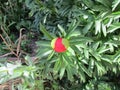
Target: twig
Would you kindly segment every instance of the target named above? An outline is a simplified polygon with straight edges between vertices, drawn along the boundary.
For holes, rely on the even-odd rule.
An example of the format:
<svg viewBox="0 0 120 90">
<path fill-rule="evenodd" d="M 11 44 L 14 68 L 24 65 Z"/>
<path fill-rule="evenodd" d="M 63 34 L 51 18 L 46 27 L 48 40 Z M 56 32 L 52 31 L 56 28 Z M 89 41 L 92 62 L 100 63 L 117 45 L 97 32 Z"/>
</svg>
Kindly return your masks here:
<svg viewBox="0 0 120 90">
<path fill-rule="evenodd" d="M 8 44 L 1 34 L 0 33 L 0 37 L 1 37 L 3 41 L 11 52 L 12 53 L 17 57 L 19 56 L 12 50 L 12 49 Z"/>
<path fill-rule="evenodd" d="M 18 40 L 17 51 L 17 55 L 19 55 L 20 50 L 20 46 L 22 38 L 22 31 L 25 29 L 23 28 L 21 29 L 20 30 L 19 41 Z"/>
<path fill-rule="evenodd" d="M 22 41 L 22 31 L 24 30 L 24 28 L 20 29 L 19 39 L 18 39 L 17 47 L 16 50 L 13 50 L 13 48 L 12 47 L 10 47 L 10 45 L 12 46 L 13 45 L 14 45 L 13 43 L 6 32 L 5 31 L 1 25 L 1 29 L 6 36 L 8 40 L 8 42 L 5 40 L 5 38 L 0 34 L 0 36 L 2 38 L 3 41 L 11 52 L 13 54 L 17 57 L 19 61 L 20 59 L 21 52 L 20 52 L 21 41 Z M 8 56 L 9 54 L 5 54 L 5 55 L 0 56 L 0 57 L 5 57 L 5 56 Z M 9 44 L 11 44 L 9 45 Z M 17 51 L 15 52 L 15 51 Z"/>
<path fill-rule="evenodd" d="M 0 58 L 1 58 L 11 55 L 13 53 L 9 52 L 11 53 L 7 53 L 5 54 L 0 56 Z"/>
</svg>

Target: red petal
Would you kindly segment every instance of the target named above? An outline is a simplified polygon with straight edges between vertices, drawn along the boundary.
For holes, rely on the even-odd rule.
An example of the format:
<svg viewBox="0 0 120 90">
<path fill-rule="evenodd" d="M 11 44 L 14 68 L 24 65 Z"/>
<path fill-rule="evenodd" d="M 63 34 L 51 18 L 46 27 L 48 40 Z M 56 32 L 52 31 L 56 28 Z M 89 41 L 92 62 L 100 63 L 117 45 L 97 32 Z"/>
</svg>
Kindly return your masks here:
<svg viewBox="0 0 120 90">
<path fill-rule="evenodd" d="M 55 46 L 54 50 L 57 52 L 62 52 L 66 51 L 66 49 L 64 45 L 62 43 L 62 38 L 57 38 L 56 43 L 55 41 Z"/>
</svg>

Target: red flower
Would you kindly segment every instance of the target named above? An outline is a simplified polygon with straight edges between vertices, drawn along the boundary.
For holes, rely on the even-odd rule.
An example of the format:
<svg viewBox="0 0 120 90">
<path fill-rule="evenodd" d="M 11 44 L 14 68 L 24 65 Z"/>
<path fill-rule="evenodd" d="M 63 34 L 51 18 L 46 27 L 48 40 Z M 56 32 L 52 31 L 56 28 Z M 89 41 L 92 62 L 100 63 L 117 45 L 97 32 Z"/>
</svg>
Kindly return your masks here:
<svg viewBox="0 0 120 90">
<path fill-rule="evenodd" d="M 67 49 L 69 45 L 68 40 L 63 38 L 56 38 L 52 40 L 51 45 L 53 49 L 57 52 L 65 52 Z"/>
</svg>

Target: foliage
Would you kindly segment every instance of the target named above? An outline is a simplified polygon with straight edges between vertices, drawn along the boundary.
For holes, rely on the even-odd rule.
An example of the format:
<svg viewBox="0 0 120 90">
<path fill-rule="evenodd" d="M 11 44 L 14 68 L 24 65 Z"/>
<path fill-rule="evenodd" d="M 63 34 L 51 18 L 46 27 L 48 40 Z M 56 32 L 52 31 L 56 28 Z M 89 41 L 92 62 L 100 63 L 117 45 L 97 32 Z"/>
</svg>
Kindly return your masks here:
<svg viewBox="0 0 120 90">
<path fill-rule="evenodd" d="M 25 36 L 31 37 L 27 35 L 31 33 L 31 18 L 28 17 L 28 12 L 29 12 L 24 3 L 25 2 L 20 2 L 19 0 L 15 1 L 17 0 L 3 0 L 5 1 L 0 1 L 0 33 L 4 38 L 5 40 L 8 39 L 9 36 L 9 39 L 11 39 L 11 41 L 13 41 L 13 43 L 16 43 L 18 40 L 19 35 L 21 27 L 22 28 L 26 29 L 24 31 L 23 33 L 22 31 L 22 37 L 24 37 L 24 40 L 22 40 L 24 43 L 25 39 Z M 6 46 L 5 47 L 3 42 L 1 41 L 3 41 L 0 37 L 0 44 L 2 47 L 0 47 L 1 52 L 4 52 L 0 54 L 0 55 L 8 52 L 8 50 Z M 23 46 L 22 44 L 23 51 L 27 45 L 25 44 Z M 9 42 L 7 43 L 10 43 L 11 46 L 11 42 Z M 5 48 L 2 48 L 3 46 Z M 9 40 L 6 40 L 8 41 L 9 41 Z"/>
<path fill-rule="evenodd" d="M 19 0 L 18 1 L 14 0 L 7 0 L 9 1 L 3 0 L 5 1 L 0 1 L 0 7 L 1 5 L 0 10 L 0 15 L 1 19 L 0 20 L 1 26 L 4 26 L 6 23 L 7 27 L 10 27 L 8 28 L 12 29 L 16 30 L 17 33 L 17 30 L 15 29 L 19 29 L 18 30 L 22 27 L 25 27 L 30 28 L 30 23 L 31 23 L 28 17 L 27 16 L 28 11 L 24 4 L 25 3 L 20 3 Z M 9 30 L 8 32 L 10 32 Z"/>
<path fill-rule="evenodd" d="M 41 24 L 40 29 L 44 34 L 47 38 L 45 43 L 45 41 L 40 41 L 37 43 L 39 47 L 38 52 L 38 57 L 43 58 L 44 63 L 46 59 L 46 63 L 45 71 L 47 67 L 48 68 L 54 70 L 52 71 L 53 75 L 58 76 L 57 78 L 63 79 L 61 78 L 66 77 L 71 81 L 74 81 L 75 76 L 79 78 L 81 82 L 86 82 L 86 79 L 90 78 L 94 78 L 98 79 L 99 76 L 102 76 L 106 74 L 110 71 L 117 74 L 119 71 L 119 52 L 120 54 L 119 47 L 120 43 L 119 34 L 119 11 L 116 10 L 117 5 L 119 5 L 118 2 L 112 1 L 114 2 L 101 1 L 95 0 L 97 1 L 84 0 L 80 1 L 76 0 L 71 3 L 73 8 L 75 4 L 79 8 L 75 8 L 75 9 L 77 13 L 77 9 L 79 10 L 79 16 L 74 17 L 74 12 L 71 14 L 69 10 L 67 10 L 69 12 L 65 14 L 61 14 L 67 16 L 67 19 L 71 21 L 71 25 L 69 21 L 67 21 L 67 24 L 59 23 L 57 23 L 58 29 L 56 30 L 57 31 L 57 32 L 56 36 L 54 36 L 54 38 L 59 37 L 67 38 L 70 42 L 70 46 L 67 52 L 63 53 L 55 53 L 52 49 L 50 45 L 52 35 L 49 34 Z M 48 22 L 44 23 L 43 24 L 47 25 L 46 28 L 48 29 L 49 17 L 47 17 L 48 21 Z M 55 10 L 57 9 L 59 13 L 61 12 L 59 10 L 63 7 L 58 8 L 54 6 Z M 69 18 L 70 14 L 73 15 L 74 19 L 73 18 Z M 76 2 L 83 5 L 79 6 L 75 2 Z M 62 15 L 58 13 L 57 13 L 57 15 Z M 54 1 L 51 0 L 52 4 Z M 49 69 L 47 72 L 50 73 Z M 69 7 L 71 4 L 68 4 Z M 116 2 L 116 7 L 115 5 Z M 110 6 L 113 5 L 112 7 Z M 46 49 L 41 49 L 44 48 Z M 118 55 L 117 57 L 115 56 Z"/>
<path fill-rule="evenodd" d="M 38 47 L 36 51 L 37 63 L 34 63 L 30 57 L 28 56 L 25 57 L 26 60 L 24 65 L 20 62 L 13 63 L 5 62 L 6 63 L 0 62 L 0 72 L 1 83 L 5 82 L 7 78 L 8 79 L 19 77 L 25 80 L 23 85 L 17 85 L 24 90 L 28 90 L 26 89 L 33 90 L 72 90 L 119 90 L 120 80 L 119 81 L 120 73 L 120 35 L 119 31 L 120 27 L 120 20 L 119 22 L 120 14 L 120 1 L 118 0 L 63 0 L 20 0 L 16 1 L 12 0 L 9 0 L 10 2 L 4 1 L 0 1 L 1 8 L 0 12 L 2 12 L 1 16 L 0 21 L 2 27 L 6 28 L 8 34 L 15 40 L 12 36 L 10 32 L 8 32 L 12 30 L 8 26 L 16 26 L 13 28 L 17 28 L 22 25 L 28 29 L 32 28 L 37 34 L 40 39 L 36 43 Z M 69 42 L 69 47 L 66 52 L 61 53 L 55 52 L 51 46 L 51 41 L 56 37 L 66 38 Z M 8 12 L 4 8 L 6 5 L 11 10 Z M 11 7 L 11 1 L 16 3 Z M 25 18 L 30 18 L 30 21 Z M 7 34 L 2 33 L 3 36 Z M 14 15 L 12 17 L 9 15 Z M 25 43 L 20 43 L 23 44 Z"/>
</svg>

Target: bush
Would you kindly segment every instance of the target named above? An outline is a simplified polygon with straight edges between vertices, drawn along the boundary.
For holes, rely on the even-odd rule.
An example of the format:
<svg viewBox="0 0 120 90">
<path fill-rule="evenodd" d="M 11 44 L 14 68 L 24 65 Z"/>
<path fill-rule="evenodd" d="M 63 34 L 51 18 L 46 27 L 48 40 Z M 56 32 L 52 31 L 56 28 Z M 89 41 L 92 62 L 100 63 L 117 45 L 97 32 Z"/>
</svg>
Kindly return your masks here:
<svg viewBox="0 0 120 90">
<path fill-rule="evenodd" d="M 31 28 L 40 35 L 43 35 L 36 38 L 41 37 L 36 43 L 37 44 L 37 48 L 36 52 L 37 62 L 33 62 L 32 59 L 28 56 L 25 57 L 26 60 L 24 65 L 20 63 L 19 66 L 12 69 L 12 73 L 9 73 L 11 70 L 7 72 L 15 78 L 16 73 L 19 73 L 19 77 L 25 78 L 24 83 L 21 88 L 32 90 L 53 90 L 51 89 L 58 90 L 119 90 L 120 80 L 119 82 L 120 72 L 120 49 L 120 37 L 119 33 L 120 23 L 119 21 L 120 15 L 119 7 L 120 3 L 118 0 L 100 0 L 102 1 L 96 0 L 72 0 L 74 1 L 68 0 L 33 0 L 35 1 L 27 0 L 18 0 L 23 4 L 27 6 L 25 6 L 29 12 L 29 18 L 32 18 L 31 23 L 34 18 L 33 24 L 32 22 Z M 61 47 L 65 49 L 65 51 L 58 52 L 55 48 L 61 49 Z M 61 41 L 57 40 L 53 38 L 60 38 Z M 5 67 L 4 64 L 1 64 L 1 68 Z M 11 79 L 7 74 L 4 75 L 8 78 Z M 70 45 L 67 45 L 66 41 L 68 41 Z M 1 78 L 5 79 L 1 73 Z M 2 68 L 0 72 L 4 72 Z M 52 41 L 52 46 L 50 45 Z M 65 46 L 69 46 L 68 48 Z"/>
</svg>

